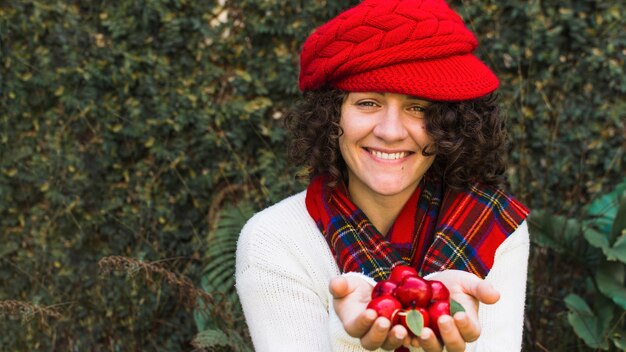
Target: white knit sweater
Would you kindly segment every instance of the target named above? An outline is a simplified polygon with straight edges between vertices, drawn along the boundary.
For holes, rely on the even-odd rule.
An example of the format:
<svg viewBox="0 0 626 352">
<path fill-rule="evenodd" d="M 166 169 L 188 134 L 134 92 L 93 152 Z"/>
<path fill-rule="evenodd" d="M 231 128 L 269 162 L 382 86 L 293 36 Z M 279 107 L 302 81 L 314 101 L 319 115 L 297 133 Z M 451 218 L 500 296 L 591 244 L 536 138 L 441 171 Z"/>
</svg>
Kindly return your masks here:
<svg viewBox="0 0 626 352">
<path fill-rule="evenodd" d="M 349 351 L 364 351 L 358 340 L 347 335 L 334 311 L 328 287 L 329 280 L 341 274 L 325 239 L 306 210 L 304 191 L 262 211 L 251 218 L 243 229 L 238 243 L 236 269 L 236 285 L 256 352 L 296 351 L 300 352 Z M 488 352 L 515 352 L 521 350 L 529 239 L 527 226 L 525 222 L 497 248 L 494 264 L 486 279 L 502 294 L 499 302 L 494 305 L 479 305 L 479 319 L 482 329 L 481 336 L 476 342 L 468 344 L 467 351 Z"/>
</svg>

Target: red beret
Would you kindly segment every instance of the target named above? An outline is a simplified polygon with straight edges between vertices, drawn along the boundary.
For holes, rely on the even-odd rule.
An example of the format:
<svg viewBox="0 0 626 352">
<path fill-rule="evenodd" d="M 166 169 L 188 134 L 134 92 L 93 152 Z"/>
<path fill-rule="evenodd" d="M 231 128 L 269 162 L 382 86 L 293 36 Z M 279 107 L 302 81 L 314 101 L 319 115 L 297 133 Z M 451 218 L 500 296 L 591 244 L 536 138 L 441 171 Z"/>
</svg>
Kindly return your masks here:
<svg viewBox="0 0 626 352">
<path fill-rule="evenodd" d="M 299 86 L 302 91 L 319 89 L 327 85 L 346 91 L 368 91 L 400 93 L 432 100 L 455 101 L 480 97 L 497 89 L 499 82 L 494 73 L 472 53 L 477 46 L 477 39 L 465 26 L 460 16 L 450 9 L 444 0 L 365 0 L 360 4 L 342 13 L 316 30 L 304 43 L 301 55 L 301 65 Z"/>
</svg>

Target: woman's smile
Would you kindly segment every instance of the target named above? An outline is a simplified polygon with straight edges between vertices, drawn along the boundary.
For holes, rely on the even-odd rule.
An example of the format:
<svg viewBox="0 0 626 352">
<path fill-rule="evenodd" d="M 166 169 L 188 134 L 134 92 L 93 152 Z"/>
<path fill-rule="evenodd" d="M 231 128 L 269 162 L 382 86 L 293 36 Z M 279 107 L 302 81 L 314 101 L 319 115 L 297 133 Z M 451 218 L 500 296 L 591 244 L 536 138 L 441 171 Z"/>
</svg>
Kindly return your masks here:
<svg viewBox="0 0 626 352">
<path fill-rule="evenodd" d="M 364 149 L 372 156 L 378 160 L 387 161 L 391 161 L 403 159 L 409 156 L 412 152 L 402 151 L 395 152 L 389 151 L 384 151 L 372 148 L 365 147 Z"/>
</svg>

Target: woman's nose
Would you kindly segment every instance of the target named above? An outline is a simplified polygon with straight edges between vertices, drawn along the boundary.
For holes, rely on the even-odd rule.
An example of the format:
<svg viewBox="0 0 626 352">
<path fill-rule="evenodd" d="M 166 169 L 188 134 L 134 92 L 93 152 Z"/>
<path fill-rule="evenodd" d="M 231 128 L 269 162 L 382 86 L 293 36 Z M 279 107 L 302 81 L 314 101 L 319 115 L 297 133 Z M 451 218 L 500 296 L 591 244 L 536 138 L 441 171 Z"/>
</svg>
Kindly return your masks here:
<svg viewBox="0 0 626 352">
<path fill-rule="evenodd" d="M 390 106 L 380 113 L 381 115 L 379 120 L 373 131 L 374 135 L 386 141 L 395 141 L 404 139 L 408 136 L 408 132 L 404 125 L 402 120 L 401 109 Z"/>
</svg>

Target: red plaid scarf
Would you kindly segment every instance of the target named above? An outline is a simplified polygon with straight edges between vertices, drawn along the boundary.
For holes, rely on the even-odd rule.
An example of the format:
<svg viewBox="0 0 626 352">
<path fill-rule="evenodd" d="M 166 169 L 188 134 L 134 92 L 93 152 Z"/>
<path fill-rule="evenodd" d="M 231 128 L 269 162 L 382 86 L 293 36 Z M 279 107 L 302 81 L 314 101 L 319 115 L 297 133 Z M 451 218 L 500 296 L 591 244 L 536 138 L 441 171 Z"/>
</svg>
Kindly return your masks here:
<svg viewBox="0 0 626 352">
<path fill-rule="evenodd" d="M 313 179 L 307 189 L 306 202 L 307 210 L 325 237 L 342 272 L 361 272 L 379 281 L 387 278 L 391 269 L 398 264 L 412 264 L 423 276 L 433 272 L 449 269 L 463 270 L 484 278 L 492 267 L 496 249 L 522 222 L 528 215 L 528 208 L 496 188 L 485 186 L 473 185 L 467 190 L 459 192 L 443 189 L 442 183 L 427 173 L 403 208 L 386 236 L 382 235 L 371 223 L 363 212 L 348 198 L 345 185 L 341 184 L 333 189 L 327 188 L 325 175 Z"/>
</svg>

